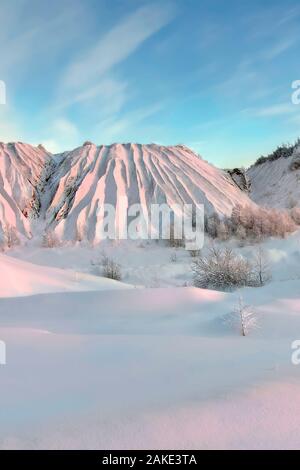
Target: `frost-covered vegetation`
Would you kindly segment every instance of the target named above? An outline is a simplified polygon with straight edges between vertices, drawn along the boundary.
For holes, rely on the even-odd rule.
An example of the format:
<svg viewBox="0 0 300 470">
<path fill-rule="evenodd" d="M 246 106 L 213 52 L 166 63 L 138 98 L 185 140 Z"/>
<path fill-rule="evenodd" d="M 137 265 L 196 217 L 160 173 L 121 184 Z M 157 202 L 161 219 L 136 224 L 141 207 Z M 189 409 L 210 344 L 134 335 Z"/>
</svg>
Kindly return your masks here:
<svg viewBox="0 0 300 470">
<path fill-rule="evenodd" d="M 95 273 L 109 279 L 120 281 L 122 278 L 121 268 L 120 264 L 116 262 L 113 258 L 109 257 L 105 252 L 102 252 L 100 256 L 101 257 L 97 259 L 92 261 L 91 264 L 96 268 Z"/>
<path fill-rule="evenodd" d="M 293 144 L 283 144 L 277 147 L 273 152 L 266 156 L 263 156 L 259 157 L 255 163 L 255 165 L 259 165 L 264 163 L 268 161 L 274 161 L 280 158 L 288 158 L 292 156 L 294 152 L 300 145 L 300 138 Z"/>
<path fill-rule="evenodd" d="M 192 264 L 194 286 L 201 288 L 225 291 L 231 291 L 235 289 L 248 286 L 253 287 L 264 286 L 271 278 L 271 274 L 267 258 L 261 247 L 256 251 L 252 260 L 247 259 L 230 248 L 224 248 L 212 246 L 205 255 L 200 255 Z"/>
<path fill-rule="evenodd" d="M 230 314 L 225 317 L 225 322 L 232 327 L 240 332 L 241 336 L 246 336 L 252 331 L 258 328 L 258 321 L 256 313 L 254 309 L 251 305 L 246 305 L 243 299 L 240 295 L 238 301 L 233 310 Z"/>
<path fill-rule="evenodd" d="M 298 210 L 291 212 L 287 210 L 270 209 L 259 207 L 249 206 L 244 207 L 237 205 L 233 210 L 230 217 L 225 216 L 221 218 L 216 213 L 209 217 L 206 217 L 205 224 L 206 232 L 213 238 L 217 238 L 221 240 L 227 240 L 234 237 L 243 242 L 260 241 L 265 238 L 270 237 L 279 237 L 283 238 L 287 234 L 296 230 L 299 218 L 299 214 Z"/>
<path fill-rule="evenodd" d="M 119 281 L 122 279 L 121 270 L 121 266 L 112 259 L 108 258 L 107 257 L 103 263 L 103 266 L 102 275 L 107 278 Z"/>
</svg>

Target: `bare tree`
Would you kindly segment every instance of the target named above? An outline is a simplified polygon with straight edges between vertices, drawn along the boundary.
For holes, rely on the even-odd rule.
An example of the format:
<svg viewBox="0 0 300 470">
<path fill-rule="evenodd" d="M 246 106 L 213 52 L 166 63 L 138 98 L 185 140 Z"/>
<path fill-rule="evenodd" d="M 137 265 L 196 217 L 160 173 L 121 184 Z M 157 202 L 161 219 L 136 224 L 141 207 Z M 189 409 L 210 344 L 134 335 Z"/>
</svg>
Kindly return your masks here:
<svg viewBox="0 0 300 470">
<path fill-rule="evenodd" d="M 245 337 L 249 334 L 251 330 L 258 328 L 258 323 L 256 314 L 252 306 L 245 304 L 243 300 L 242 296 L 239 296 L 238 302 L 231 314 L 226 318 L 226 322 L 239 330 L 241 335 Z"/>
<path fill-rule="evenodd" d="M 272 277 L 270 269 L 269 261 L 266 253 L 264 249 L 260 246 L 259 246 L 256 251 L 254 259 L 253 268 L 253 272 L 254 280 L 259 286 L 263 286 L 264 285 L 269 281 L 270 281 Z"/>
</svg>

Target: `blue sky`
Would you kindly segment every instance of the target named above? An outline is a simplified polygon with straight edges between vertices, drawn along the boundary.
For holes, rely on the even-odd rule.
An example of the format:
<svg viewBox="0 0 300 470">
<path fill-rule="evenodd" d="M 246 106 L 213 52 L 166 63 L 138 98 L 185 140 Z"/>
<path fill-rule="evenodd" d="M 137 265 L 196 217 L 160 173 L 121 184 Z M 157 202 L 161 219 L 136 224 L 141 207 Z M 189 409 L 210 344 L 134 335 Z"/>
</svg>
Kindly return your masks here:
<svg viewBox="0 0 300 470">
<path fill-rule="evenodd" d="M 162 0 L 158 1 L 130 0 L 52 0 L 51 4 L 45 0 L 0 0 L 0 79 L 5 81 L 7 89 L 7 105 L 0 105 L 0 141 L 18 140 L 37 144 L 41 142 L 52 151 L 62 151 L 79 145 L 86 139 L 96 143 L 127 142 L 157 142 L 163 144 L 184 143 L 218 166 L 247 165 L 261 154 L 270 152 L 278 143 L 295 140 L 300 134 L 300 106 L 291 104 L 292 82 L 300 78 L 299 56 L 300 48 L 300 6 L 298 0 L 252 0 Z"/>
</svg>

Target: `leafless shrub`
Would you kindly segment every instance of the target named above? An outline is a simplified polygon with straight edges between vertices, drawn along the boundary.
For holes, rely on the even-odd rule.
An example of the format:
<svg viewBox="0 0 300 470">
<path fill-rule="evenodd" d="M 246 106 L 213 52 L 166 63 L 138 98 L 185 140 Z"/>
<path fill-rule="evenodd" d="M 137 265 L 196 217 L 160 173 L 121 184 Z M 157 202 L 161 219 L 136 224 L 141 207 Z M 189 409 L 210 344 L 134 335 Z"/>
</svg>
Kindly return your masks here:
<svg viewBox="0 0 300 470">
<path fill-rule="evenodd" d="M 259 246 L 255 253 L 253 265 L 253 277 L 254 281 L 258 286 L 262 286 L 264 285 L 271 280 L 272 277 L 269 264 L 269 261 L 266 253 L 261 246 Z"/>
<path fill-rule="evenodd" d="M 121 269 L 120 265 L 113 260 L 105 256 L 103 260 L 102 261 L 102 267 L 103 265 L 102 271 L 102 275 L 107 278 L 119 281 L 122 279 L 121 270 Z"/>
<path fill-rule="evenodd" d="M 246 206 L 244 207 L 237 205 L 233 210 L 231 216 L 221 218 L 215 214 L 208 218 L 206 226 L 207 233 L 213 238 L 217 238 L 221 240 L 226 240 L 231 237 L 236 237 L 242 245 L 249 241 L 259 242 L 263 239 L 271 236 L 284 238 L 286 234 L 293 232 L 296 228 L 295 219 L 298 215 L 295 209 L 293 218 L 291 211 L 285 210 L 268 209 L 259 207 Z"/>
<path fill-rule="evenodd" d="M 236 288 L 253 285 L 253 275 L 251 263 L 242 257 L 236 254 L 230 248 L 220 249 L 212 246 L 206 256 L 199 256 L 192 265 L 192 268 L 194 276 L 194 286 L 201 288 L 205 288 L 226 291 L 230 291 Z"/>
</svg>

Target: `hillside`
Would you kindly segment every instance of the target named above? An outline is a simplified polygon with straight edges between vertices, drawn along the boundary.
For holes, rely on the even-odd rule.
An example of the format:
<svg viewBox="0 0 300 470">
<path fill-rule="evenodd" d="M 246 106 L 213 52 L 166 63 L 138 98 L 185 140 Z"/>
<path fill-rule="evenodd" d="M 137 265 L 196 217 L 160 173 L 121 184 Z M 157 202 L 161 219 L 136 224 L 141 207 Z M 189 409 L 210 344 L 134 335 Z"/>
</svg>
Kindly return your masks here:
<svg viewBox="0 0 300 470">
<path fill-rule="evenodd" d="M 73 240 L 77 237 L 95 240 L 102 220 L 97 215 L 97 210 L 101 204 L 112 204 L 118 210 L 124 202 L 126 206 L 139 203 L 149 210 L 150 205 L 165 203 L 169 205 L 187 203 L 196 205 L 204 204 L 206 214 L 217 212 L 221 214 L 230 214 L 233 208 L 238 202 L 244 205 L 249 203 L 248 197 L 236 186 L 227 173 L 216 168 L 203 160 L 187 148 L 182 146 L 166 147 L 156 145 L 122 144 L 114 144 L 110 146 L 98 146 L 87 144 L 63 155 L 57 169 L 55 178 L 57 183 L 54 196 L 47 213 L 48 220 L 62 239 Z"/>
<path fill-rule="evenodd" d="M 12 143 L 6 144 L 0 143 L 0 234 L 2 238 L 4 233 L 9 231 L 12 238 L 14 230 L 18 235 L 31 237 L 31 227 L 30 220 L 38 217 L 40 213 L 43 188 L 45 180 L 51 164 L 52 157 L 42 146 L 34 147 L 30 145 L 21 143 Z"/>
<path fill-rule="evenodd" d="M 251 187 L 250 196 L 257 204 L 269 207 L 284 208 L 289 208 L 300 205 L 300 149 L 298 146 L 290 157 L 282 157 L 275 160 L 267 160 L 263 163 L 252 165 L 247 172 L 247 176 L 251 183 Z"/>
<path fill-rule="evenodd" d="M 166 147 L 154 144 L 145 145 L 137 144 L 115 144 L 107 146 L 99 146 L 89 143 L 71 151 L 58 155 L 51 155 L 42 147 L 33 147 L 27 144 L 0 144 L 0 162 L 1 191 L 0 208 L 2 212 L 0 219 L 3 227 L 7 225 L 15 230 L 18 235 L 35 236 L 46 230 L 54 230 L 61 240 L 87 239 L 93 242 L 98 240 L 97 235 L 102 220 L 98 213 L 99 207 L 105 203 L 110 203 L 118 210 L 124 202 L 126 206 L 136 203 L 142 204 L 148 212 L 151 204 L 165 203 L 169 205 L 187 203 L 196 205 L 203 204 L 207 215 L 214 213 L 229 215 L 236 204 L 246 205 L 251 203 L 249 197 L 240 189 L 227 172 L 217 168 L 202 159 L 185 146 L 176 146 Z"/>
</svg>

